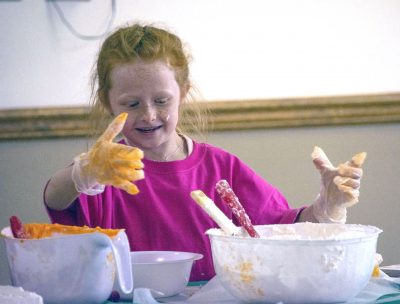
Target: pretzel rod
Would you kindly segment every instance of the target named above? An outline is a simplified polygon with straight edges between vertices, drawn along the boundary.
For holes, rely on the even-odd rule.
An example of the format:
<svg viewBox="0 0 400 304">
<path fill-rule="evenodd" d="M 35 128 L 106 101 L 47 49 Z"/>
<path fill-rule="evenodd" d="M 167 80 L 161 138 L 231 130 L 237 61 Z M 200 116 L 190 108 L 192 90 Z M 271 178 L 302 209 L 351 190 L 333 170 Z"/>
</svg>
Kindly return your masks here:
<svg viewBox="0 0 400 304">
<path fill-rule="evenodd" d="M 230 207 L 233 213 L 240 223 L 246 230 L 251 237 L 259 238 L 260 237 L 251 222 L 250 218 L 246 213 L 238 198 L 235 194 L 226 180 L 219 180 L 216 185 L 216 190 L 219 195 L 224 202 Z"/>
<path fill-rule="evenodd" d="M 191 192 L 191 196 L 194 201 L 203 208 L 203 209 L 218 225 L 226 234 L 230 235 L 234 235 L 237 233 L 238 229 L 226 215 L 215 205 L 213 201 L 209 198 L 200 190 L 196 190 Z"/>
<path fill-rule="evenodd" d="M 10 227 L 14 237 L 16 238 L 25 239 L 29 239 L 30 237 L 29 233 L 27 233 L 20 219 L 16 216 L 11 216 L 9 220 L 10 220 Z"/>
</svg>

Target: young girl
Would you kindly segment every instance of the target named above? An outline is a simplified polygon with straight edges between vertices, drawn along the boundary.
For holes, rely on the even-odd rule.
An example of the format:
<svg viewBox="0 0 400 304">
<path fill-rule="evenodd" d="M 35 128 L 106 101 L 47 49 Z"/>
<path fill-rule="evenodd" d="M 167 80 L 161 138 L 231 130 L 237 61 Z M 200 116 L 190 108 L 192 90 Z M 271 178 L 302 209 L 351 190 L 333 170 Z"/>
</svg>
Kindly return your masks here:
<svg viewBox="0 0 400 304">
<path fill-rule="evenodd" d="M 183 110 L 189 104 L 192 87 L 189 77 L 189 60 L 179 38 L 171 32 L 157 27 L 137 24 L 118 29 L 105 40 L 99 54 L 95 73 L 96 89 L 94 110 L 116 118 L 91 149 L 75 158 L 73 164 L 55 173 L 48 182 L 44 191 L 44 200 L 52 222 L 65 224 L 107 228 L 124 228 L 127 234 L 133 251 L 150 250 L 170 250 L 202 253 L 205 257 L 194 264 L 190 281 L 208 280 L 214 276 L 210 245 L 205 231 L 217 225 L 192 199 L 190 193 L 194 190 L 203 190 L 230 219 L 233 214 L 216 193 L 214 184 L 221 179 L 227 180 L 242 203 L 253 224 L 293 223 L 297 221 L 344 222 L 346 217 L 346 208 L 358 201 L 358 190 L 362 173 L 361 162 L 355 158 L 335 169 L 320 149 L 316 149 L 313 156 L 315 165 L 321 171 L 322 187 L 316 201 L 310 206 L 292 210 L 282 194 L 235 156 L 219 148 L 193 140 L 181 131 Z M 117 143 L 112 142 L 121 130 L 124 138 Z M 197 118 L 191 111 L 188 118 Z"/>
</svg>

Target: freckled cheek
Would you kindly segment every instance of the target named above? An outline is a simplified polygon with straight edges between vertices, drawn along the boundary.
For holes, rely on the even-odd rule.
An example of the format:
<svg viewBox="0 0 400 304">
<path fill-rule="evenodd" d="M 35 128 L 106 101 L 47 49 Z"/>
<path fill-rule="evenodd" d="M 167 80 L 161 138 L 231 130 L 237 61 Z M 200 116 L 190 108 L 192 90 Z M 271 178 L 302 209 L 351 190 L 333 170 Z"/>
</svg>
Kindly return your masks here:
<svg viewBox="0 0 400 304">
<path fill-rule="evenodd" d="M 158 119 L 165 122 L 169 120 L 173 114 L 171 110 L 172 109 L 164 108 L 162 109 L 155 109 L 154 113 Z"/>
<path fill-rule="evenodd" d="M 168 118 L 167 120 L 164 120 L 165 126 L 167 126 L 168 129 L 175 129 L 178 123 L 178 115 L 177 115 L 173 113 L 171 113 Z"/>
<path fill-rule="evenodd" d="M 165 109 L 159 113 L 159 115 L 160 119 L 166 123 L 171 124 L 169 123 L 175 124 L 177 123 L 179 114 L 177 108 L 168 108 L 170 109 Z"/>
<path fill-rule="evenodd" d="M 168 122 L 171 118 L 172 115 L 167 111 L 160 111 L 158 114 L 159 119 L 165 122 Z"/>
</svg>

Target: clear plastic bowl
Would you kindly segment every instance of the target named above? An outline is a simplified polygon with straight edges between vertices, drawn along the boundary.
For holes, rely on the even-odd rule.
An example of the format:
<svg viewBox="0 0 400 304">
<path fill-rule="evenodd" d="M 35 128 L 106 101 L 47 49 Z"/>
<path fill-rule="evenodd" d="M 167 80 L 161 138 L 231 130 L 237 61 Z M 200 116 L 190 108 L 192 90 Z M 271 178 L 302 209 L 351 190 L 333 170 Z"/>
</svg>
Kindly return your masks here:
<svg viewBox="0 0 400 304">
<path fill-rule="evenodd" d="M 131 253 L 131 259 L 134 284 L 135 288 L 149 288 L 154 298 L 159 298 L 168 297 L 176 295 L 180 293 L 184 290 L 188 283 L 192 267 L 194 261 L 200 259 L 204 256 L 197 253 L 174 251 L 136 251 Z M 132 299 L 132 293 L 126 294 L 117 288 L 116 290 L 119 292 L 122 299 Z"/>
<path fill-rule="evenodd" d="M 239 236 L 226 236 L 221 229 L 211 229 L 207 231 L 211 244 L 214 266 L 222 285 L 236 298 L 247 303 L 330 303 L 346 301 L 354 297 L 367 285 L 373 270 L 378 236 L 381 230 L 373 226 L 332 224 L 295 223 L 297 224 L 254 226 L 261 236 L 261 239 L 246 237 L 243 230 Z"/>
</svg>

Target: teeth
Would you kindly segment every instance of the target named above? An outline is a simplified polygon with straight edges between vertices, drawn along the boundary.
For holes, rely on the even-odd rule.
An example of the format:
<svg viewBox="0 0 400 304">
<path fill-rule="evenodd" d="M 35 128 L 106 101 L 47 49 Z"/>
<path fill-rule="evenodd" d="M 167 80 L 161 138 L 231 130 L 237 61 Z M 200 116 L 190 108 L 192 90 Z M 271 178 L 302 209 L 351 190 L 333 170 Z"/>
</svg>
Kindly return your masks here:
<svg viewBox="0 0 400 304">
<path fill-rule="evenodd" d="M 145 132 L 153 131 L 161 127 L 147 127 L 145 128 L 136 128 L 140 131 Z"/>
</svg>

